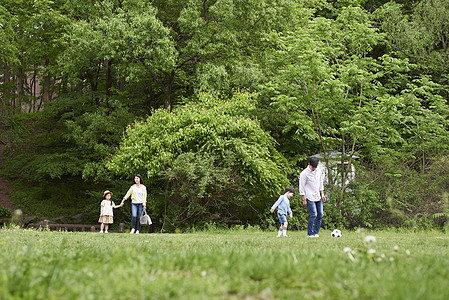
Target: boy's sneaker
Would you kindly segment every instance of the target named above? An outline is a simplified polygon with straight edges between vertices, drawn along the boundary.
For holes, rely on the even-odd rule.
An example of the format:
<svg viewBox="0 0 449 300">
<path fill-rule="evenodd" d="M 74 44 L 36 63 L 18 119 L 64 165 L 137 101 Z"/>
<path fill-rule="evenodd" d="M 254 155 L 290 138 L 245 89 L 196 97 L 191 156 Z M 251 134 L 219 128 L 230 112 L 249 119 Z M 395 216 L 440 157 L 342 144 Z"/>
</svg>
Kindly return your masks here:
<svg viewBox="0 0 449 300">
<path fill-rule="evenodd" d="M 139 230 L 138 229 L 135 233 L 135 234 L 139 234 Z"/>
<path fill-rule="evenodd" d="M 130 232 L 130 234 L 134 234 L 135 233 L 135 229 L 133 227 Z"/>
<path fill-rule="evenodd" d="M 317 234 L 315 234 L 314 237 L 319 237 L 319 235 Z"/>
<path fill-rule="evenodd" d="M 307 235 L 308 238 L 312 238 L 317 236 L 316 235 Z"/>
</svg>

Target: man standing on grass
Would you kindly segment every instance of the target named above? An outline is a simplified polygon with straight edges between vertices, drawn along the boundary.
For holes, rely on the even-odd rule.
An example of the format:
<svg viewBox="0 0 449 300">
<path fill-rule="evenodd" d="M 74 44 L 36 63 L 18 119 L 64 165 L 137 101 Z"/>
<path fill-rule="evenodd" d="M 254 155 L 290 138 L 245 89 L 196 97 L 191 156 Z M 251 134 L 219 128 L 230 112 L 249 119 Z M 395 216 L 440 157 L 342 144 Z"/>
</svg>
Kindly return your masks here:
<svg viewBox="0 0 449 300">
<path fill-rule="evenodd" d="M 323 215 L 323 202 L 327 201 L 324 194 L 323 175 L 318 166 L 318 159 L 315 157 L 310 157 L 308 166 L 300 173 L 299 188 L 300 194 L 303 200 L 303 205 L 307 206 L 309 214 L 307 237 L 319 237 L 318 233 L 320 229 Z"/>
</svg>

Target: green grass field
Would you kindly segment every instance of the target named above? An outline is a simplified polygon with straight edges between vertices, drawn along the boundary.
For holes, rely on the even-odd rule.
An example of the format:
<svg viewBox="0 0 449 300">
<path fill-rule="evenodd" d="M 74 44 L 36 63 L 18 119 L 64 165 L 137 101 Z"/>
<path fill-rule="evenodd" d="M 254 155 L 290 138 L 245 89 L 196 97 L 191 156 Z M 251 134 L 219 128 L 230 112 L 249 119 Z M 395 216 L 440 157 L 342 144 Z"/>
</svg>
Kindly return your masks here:
<svg viewBox="0 0 449 300">
<path fill-rule="evenodd" d="M 449 275 L 449 235 L 435 232 L 406 233 L 386 232 L 344 232 L 342 238 L 330 238 L 330 231 L 322 231 L 319 238 L 305 238 L 305 232 L 289 232 L 289 238 L 275 238 L 275 232 L 248 231 L 208 232 L 173 234 L 140 234 L 142 235 L 28 231 L 20 230 L 0 230 L 0 299 L 219 299 L 449 299 L 449 290 L 447 286 Z M 377 241 L 369 248 L 363 242 L 367 235 L 375 236 Z M 346 246 L 353 250 L 348 253 L 343 252 Z"/>
</svg>

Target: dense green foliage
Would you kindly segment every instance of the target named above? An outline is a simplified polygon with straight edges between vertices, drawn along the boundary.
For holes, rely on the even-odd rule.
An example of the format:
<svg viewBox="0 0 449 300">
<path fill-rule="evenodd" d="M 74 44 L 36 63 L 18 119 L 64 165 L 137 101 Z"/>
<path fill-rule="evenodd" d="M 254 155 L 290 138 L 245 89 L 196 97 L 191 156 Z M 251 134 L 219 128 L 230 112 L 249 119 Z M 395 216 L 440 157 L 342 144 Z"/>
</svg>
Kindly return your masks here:
<svg viewBox="0 0 449 300">
<path fill-rule="evenodd" d="M 373 232 L 377 243 L 364 243 L 364 239 L 369 233 L 343 232 L 343 238 L 331 238 L 329 231 L 318 239 L 307 239 L 304 232 L 291 233 L 289 238 L 276 239 L 274 233 L 237 229 L 233 231 L 215 231 L 180 234 L 159 234 L 145 235 L 20 231 L 0 231 L 0 299 L 97 299 L 101 298 L 142 299 L 146 298 L 169 299 L 177 298 L 190 299 L 289 299 L 293 298 L 312 299 L 448 299 L 449 293 L 446 284 L 449 272 L 448 238 L 446 234 L 431 232 L 421 233 Z"/>
<path fill-rule="evenodd" d="M 157 214 L 165 212 L 168 222 L 176 226 L 181 226 L 187 223 L 208 222 L 248 221 L 257 222 L 256 216 L 261 213 L 288 183 L 285 158 L 276 151 L 274 139 L 266 132 L 262 130 L 258 122 L 250 118 L 255 109 L 254 95 L 237 93 L 232 99 L 226 101 L 210 94 L 201 94 L 195 103 L 187 103 L 170 112 L 162 109 L 153 112 L 145 122 L 137 123 L 127 129 L 119 149 L 107 167 L 114 172 L 132 177 L 135 172 L 144 174 L 150 181 L 147 185 L 154 195 L 162 194 L 161 198 L 155 198 L 152 204 Z"/>
<path fill-rule="evenodd" d="M 445 221 L 432 215 L 444 214 L 444 193 L 449 191 L 447 160 L 449 152 L 449 74 L 447 0 L 398 1 L 354 0 L 331 1 L 278 0 L 190 1 L 116 0 L 83 1 L 63 0 L 0 0 L 0 125 L 7 130 L 0 133 L 1 142 L 7 143 L 5 168 L 0 172 L 8 177 L 12 190 L 11 199 L 27 213 L 48 218 L 84 213 L 85 222 L 95 222 L 102 193 L 109 188 L 119 200 L 129 187 L 129 178 L 141 172 L 148 187 L 151 213 L 168 230 L 211 222 L 254 224 L 267 228 L 273 223 L 267 211 L 286 185 L 297 186 L 298 176 L 310 155 L 331 150 L 342 152 L 340 165 L 355 165 L 356 179 L 347 182 L 348 172 L 341 167 L 326 187 L 329 196 L 323 226 L 370 227 L 399 226 L 442 227 Z M 295 217 L 291 223 L 296 230 L 305 227 L 306 211 L 294 200 Z M 119 221 L 130 221 L 127 207 L 117 216 Z"/>
<path fill-rule="evenodd" d="M 10 218 L 12 217 L 12 214 L 10 210 L 2 206 L 0 206 L 0 217 L 1 219 Z"/>
</svg>

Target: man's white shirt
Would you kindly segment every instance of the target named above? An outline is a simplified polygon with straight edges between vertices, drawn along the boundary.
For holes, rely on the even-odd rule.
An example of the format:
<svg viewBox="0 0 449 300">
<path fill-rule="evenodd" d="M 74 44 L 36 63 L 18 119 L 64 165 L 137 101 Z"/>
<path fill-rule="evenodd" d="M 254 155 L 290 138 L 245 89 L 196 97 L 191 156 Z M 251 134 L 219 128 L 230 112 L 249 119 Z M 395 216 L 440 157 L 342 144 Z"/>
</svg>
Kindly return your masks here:
<svg viewBox="0 0 449 300">
<path fill-rule="evenodd" d="M 316 168 L 314 172 L 311 169 L 309 164 L 300 174 L 299 187 L 300 195 L 304 195 L 307 200 L 316 202 L 321 199 L 320 195 L 320 191 L 324 190 L 323 179 L 323 175 L 320 169 Z"/>
</svg>

